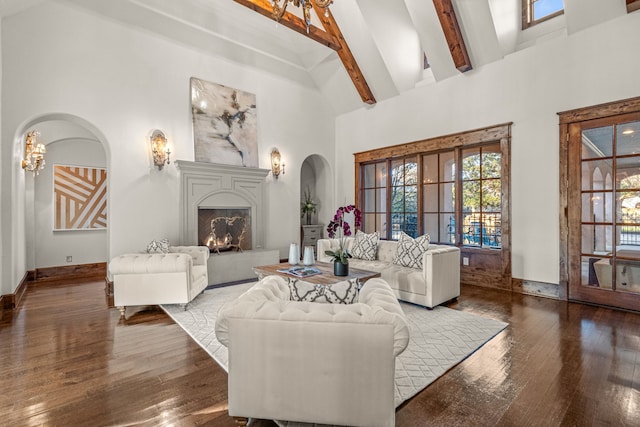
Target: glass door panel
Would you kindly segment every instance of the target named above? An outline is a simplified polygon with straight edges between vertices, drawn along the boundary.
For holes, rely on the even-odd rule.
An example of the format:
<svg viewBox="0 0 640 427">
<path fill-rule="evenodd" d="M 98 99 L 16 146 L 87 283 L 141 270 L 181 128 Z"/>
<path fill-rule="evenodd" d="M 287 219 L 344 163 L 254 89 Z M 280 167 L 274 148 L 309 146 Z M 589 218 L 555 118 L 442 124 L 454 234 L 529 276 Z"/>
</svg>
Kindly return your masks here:
<svg viewBox="0 0 640 427">
<path fill-rule="evenodd" d="M 581 204 L 581 239 L 581 266 L 580 273 L 582 286 L 612 292 L 640 294 L 640 122 L 636 121 L 582 130 L 581 138 L 580 160 Z"/>
</svg>

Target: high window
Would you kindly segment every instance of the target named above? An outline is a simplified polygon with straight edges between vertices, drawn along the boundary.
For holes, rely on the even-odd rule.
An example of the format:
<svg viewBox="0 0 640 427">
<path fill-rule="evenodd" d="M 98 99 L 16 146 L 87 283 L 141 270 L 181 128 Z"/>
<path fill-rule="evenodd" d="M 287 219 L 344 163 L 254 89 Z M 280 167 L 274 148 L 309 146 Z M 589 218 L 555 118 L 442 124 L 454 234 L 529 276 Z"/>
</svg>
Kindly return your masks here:
<svg viewBox="0 0 640 427">
<path fill-rule="evenodd" d="M 552 18 L 560 15 L 564 13 L 563 0 L 522 0 L 522 29 L 525 29 L 531 26 Z"/>
</svg>

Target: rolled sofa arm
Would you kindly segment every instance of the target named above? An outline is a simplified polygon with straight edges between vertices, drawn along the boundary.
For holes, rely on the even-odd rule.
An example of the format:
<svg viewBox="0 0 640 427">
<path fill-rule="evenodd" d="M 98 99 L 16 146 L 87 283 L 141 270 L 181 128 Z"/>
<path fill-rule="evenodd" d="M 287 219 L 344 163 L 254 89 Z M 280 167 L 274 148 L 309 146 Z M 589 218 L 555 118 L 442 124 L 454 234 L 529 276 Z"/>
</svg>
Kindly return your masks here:
<svg viewBox="0 0 640 427">
<path fill-rule="evenodd" d="M 169 246 L 169 253 L 182 253 L 187 254 L 192 256 L 193 260 L 193 265 L 207 265 L 207 261 L 209 257 L 210 253 L 208 246 Z"/>
</svg>

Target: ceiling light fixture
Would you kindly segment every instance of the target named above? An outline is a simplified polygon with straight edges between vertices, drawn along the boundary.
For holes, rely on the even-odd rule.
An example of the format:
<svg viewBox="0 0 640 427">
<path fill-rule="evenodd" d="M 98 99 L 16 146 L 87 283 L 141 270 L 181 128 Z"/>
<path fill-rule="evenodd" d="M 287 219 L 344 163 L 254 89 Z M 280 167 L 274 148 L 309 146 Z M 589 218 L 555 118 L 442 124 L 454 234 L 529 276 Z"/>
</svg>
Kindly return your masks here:
<svg viewBox="0 0 640 427">
<path fill-rule="evenodd" d="M 622 131 L 623 136 L 624 135 L 631 135 L 635 133 L 634 129 L 630 128 L 628 128 Z"/>
<path fill-rule="evenodd" d="M 314 5 L 321 8 L 325 9 L 325 16 L 329 16 L 329 7 L 333 2 L 333 0 L 271 0 L 273 8 L 273 17 L 278 23 L 284 15 L 288 4 L 291 3 L 296 7 L 302 7 L 304 19 L 305 20 L 307 33 L 309 32 L 309 28 L 311 24 L 311 19 L 310 10 Z"/>
</svg>

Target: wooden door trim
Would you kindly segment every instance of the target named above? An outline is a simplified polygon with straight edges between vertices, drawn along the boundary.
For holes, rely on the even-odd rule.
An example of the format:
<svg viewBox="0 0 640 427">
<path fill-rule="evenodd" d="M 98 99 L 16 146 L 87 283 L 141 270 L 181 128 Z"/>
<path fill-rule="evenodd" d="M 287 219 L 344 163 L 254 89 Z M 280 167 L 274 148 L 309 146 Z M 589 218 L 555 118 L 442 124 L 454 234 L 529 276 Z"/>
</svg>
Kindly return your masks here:
<svg viewBox="0 0 640 427">
<path fill-rule="evenodd" d="M 559 299 L 569 300 L 569 273 L 571 266 L 569 255 L 569 249 L 575 236 L 570 236 L 569 221 L 569 210 L 568 206 L 570 193 L 569 180 L 571 172 L 569 158 L 569 142 L 571 137 L 576 137 L 575 132 L 579 133 L 583 122 L 634 113 L 640 113 L 640 97 L 631 98 L 557 113 L 559 117 L 559 197 L 560 216 L 559 221 L 560 228 L 559 233 L 559 265 L 560 269 L 559 284 Z"/>
</svg>

